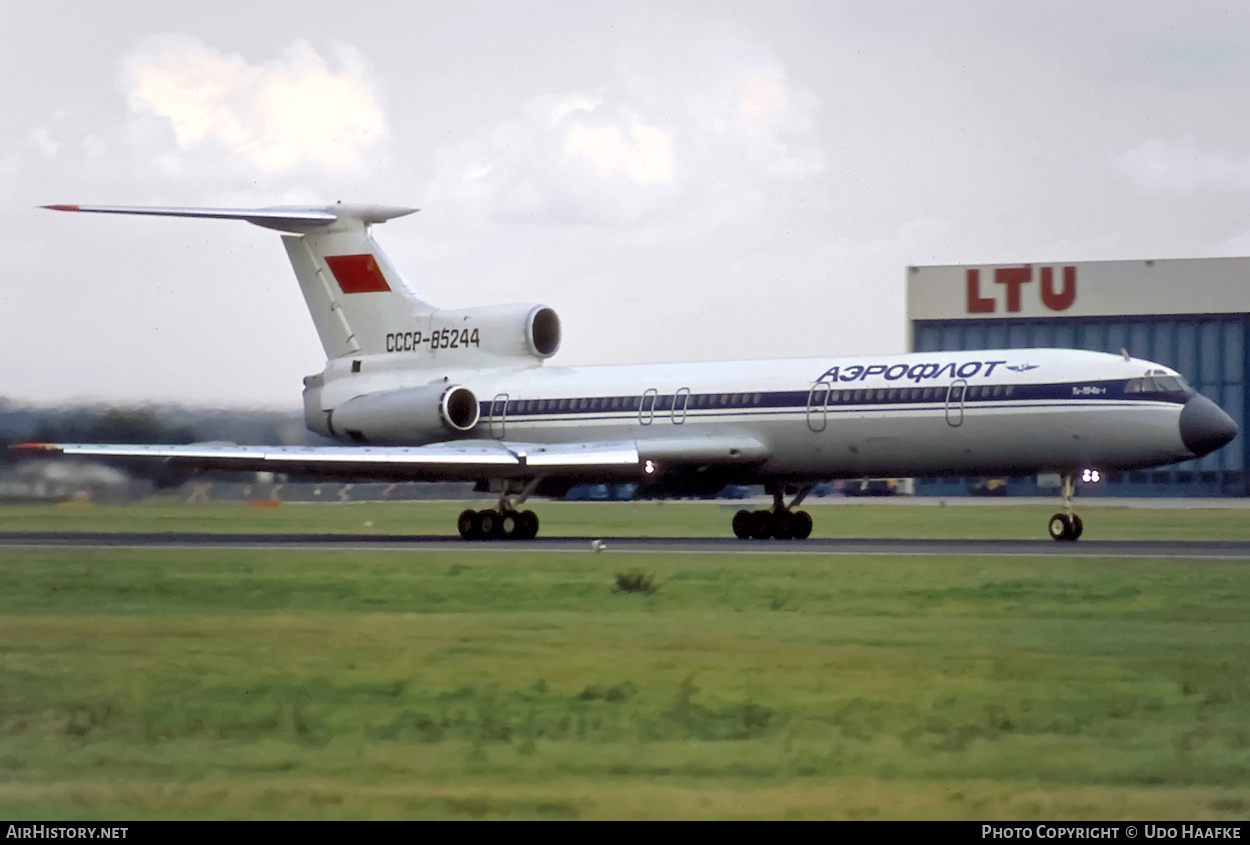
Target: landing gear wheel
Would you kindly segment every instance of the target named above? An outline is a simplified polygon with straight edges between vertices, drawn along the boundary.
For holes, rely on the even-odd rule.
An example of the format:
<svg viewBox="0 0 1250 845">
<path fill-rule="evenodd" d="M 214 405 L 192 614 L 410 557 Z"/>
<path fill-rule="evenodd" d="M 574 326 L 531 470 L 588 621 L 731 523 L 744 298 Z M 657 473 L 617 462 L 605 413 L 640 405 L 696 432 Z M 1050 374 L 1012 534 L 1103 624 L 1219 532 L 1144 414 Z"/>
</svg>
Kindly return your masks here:
<svg viewBox="0 0 1250 845">
<path fill-rule="evenodd" d="M 1083 534 L 1083 522 L 1073 511 L 1073 499 L 1076 493 L 1074 478 L 1072 472 L 1065 472 L 1060 475 L 1061 491 L 1065 513 L 1053 515 L 1049 524 L 1049 532 L 1052 538 L 1057 541 L 1075 541 Z"/>
<path fill-rule="evenodd" d="M 788 540 L 793 536 L 792 521 L 790 513 L 785 510 L 778 510 L 772 512 L 769 516 L 769 533 L 774 539 L 781 540 Z"/>
<path fill-rule="evenodd" d="M 744 509 L 736 512 L 732 521 L 732 529 L 735 536 L 741 540 L 750 539 L 752 535 L 752 513 Z"/>
<path fill-rule="evenodd" d="M 799 540 L 805 540 L 810 536 L 813 526 L 813 521 L 810 515 L 804 511 L 795 511 L 791 513 L 790 525 L 793 538 Z"/>
<path fill-rule="evenodd" d="M 531 540 L 535 538 L 537 534 L 539 526 L 539 521 L 537 516 L 532 510 L 527 510 L 516 514 L 518 525 L 514 538 L 521 540 Z"/>
<path fill-rule="evenodd" d="M 1051 519 L 1048 526 L 1050 535 L 1055 541 L 1070 541 L 1075 539 L 1073 521 L 1065 514 L 1055 514 Z"/>
<path fill-rule="evenodd" d="M 457 521 L 457 528 L 463 540 L 470 541 L 483 539 L 483 535 L 481 531 L 480 518 L 479 513 L 471 509 L 467 509 L 460 514 Z"/>
<path fill-rule="evenodd" d="M 762 540 L 768 540 L 771 536 L 771 512 L 764 510 L 758 510 L 750 513 L 750 535 L 753 539 Z"/>
<path fill-rule="evenodd" d="M 497 538 L 507 540 L 518 538 L 518 533 L 521 523 L 516 511 L 501 511 L 497 529 Z"/>
<path fill-rule="evenodd" d="M 489 540 L 499 539 L 502 536 L 500 530 L 501 515 L 497 511 L 491 510 L 484 510 L 479 513 L 479 530 L 482 537 Z"/>
</svg>

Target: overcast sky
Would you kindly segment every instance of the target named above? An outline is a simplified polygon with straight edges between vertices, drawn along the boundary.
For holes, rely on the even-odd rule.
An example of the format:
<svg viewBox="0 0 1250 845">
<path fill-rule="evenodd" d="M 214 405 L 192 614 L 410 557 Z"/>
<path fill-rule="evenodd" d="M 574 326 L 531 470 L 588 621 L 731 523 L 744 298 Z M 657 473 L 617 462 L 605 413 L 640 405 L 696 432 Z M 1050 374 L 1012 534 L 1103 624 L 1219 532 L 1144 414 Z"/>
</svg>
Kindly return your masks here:
<svg viewBox="0 0 1250 845">
<path fill-rule="evenodd" d="M 0 42 L 0 256 L 0 396 L 23 401 L 89 399 L 296 407 L 304 375 L 322 370 L 323 356 L 277 235 L 242 223 L 86 216 L 36 210 L 47 202 L 233 206 L 348 201 L 418 206 L 421 213 L 377 227 L 375 236 L 420 295 L 441 306 L 541 301 L 562 314 L 565 343 L 552 364 L 888 353 L 905 349 L 904 283 L 907 265 L 1250 255 L 1250 4 L 1147 2 L 626 2 L 133 2 L 5 3 Z"/>
</svg>

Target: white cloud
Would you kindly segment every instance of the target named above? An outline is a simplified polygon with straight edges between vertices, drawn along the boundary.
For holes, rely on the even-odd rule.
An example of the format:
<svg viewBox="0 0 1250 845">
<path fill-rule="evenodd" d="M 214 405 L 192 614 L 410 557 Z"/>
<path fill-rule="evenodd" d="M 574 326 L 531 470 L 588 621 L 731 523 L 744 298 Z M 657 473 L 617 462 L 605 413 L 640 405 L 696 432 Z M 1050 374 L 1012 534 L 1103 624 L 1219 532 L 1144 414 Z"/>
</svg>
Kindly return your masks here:
<svg viewBox="0 0 1250 845">
<path fill-rule="evenodd" d="M 166 159 L 166 169 L 177 169 L 183 155 L 214 144 L 261 172 L 277 174 L 309 163 L 336 171 L 350 171 L 362 167 L 366 153 L 387 134 L 386 119 L 362 58 L 353 48 L 341 46 L 334 50 L 340 67 L 334 71 L 307 42 L 295 41 L 279 57 L 253 66 L 240 56 L 222 53 L 187 35 L 169 34 L 146 38 L 122 60 L 121 81 L 131 112 L 140 117 L 155 116 L 167 120 L 179 151 Z"/>
<path fill-rule="evenodd" d="M 675 192 L 674 140 L 668 131 L 650 123 L 632 108 L 586 95 L 542 96 L 525 105 L 521 117 L 503 122 L 455 146 L 440 151 L 428 203 L 448 203 L 481 220 L 609 226 L 629 225 L 660 209 Z"/>
<path fill-rule="evenodd" d="M 1202 191 L 1250 191 L 1250 158 L 1237 160 L 1204 150 L 1193 136 L 1186 136 L 1175 142 L 1159 139 L 1151 139 L 1137 147 L 1112 158 L 1112 166 L 1129 182 L 1154 192 L 1172 192 L 1190 194 Z"/>
<path fill-rule="evenodd" d="M 586 157 L 602 173 L 620 173 L 639 184 L 657 184 L 671 181 L 673 176 L 673 142 L 670 136 L 658 128 L 644 124 L 637 116 L 632 115 L 627 128 L 628 138 L 624 137 L 620 128 L 616 126 L 590 127 L 580 124 L 571 127 L 565 141 L 565 149 L 570 155 Z"/>
<path fill-rule="evenodd" d="M 460 144 L 441 150 L 426 205 L 447 214 L 456 209 L 480 221 L 509 221 L 608 228 L 621 237 L 684 237 L 746 220 L 768 195 L 789 189 L 790 183 L 823 171 L 826 166 L 814 131 L 815 95 L 792 85 L 780 60 L 748 35 L 718 30 L 679 50 L 680 64 L 651 63 L 648 56 L 632 57 L 620 90 L 577 91 L 539 96 L 524 106 L 519 116 L 499 123 Z"/>
<path fill-rule="evenodd" d="M 748 164 L 750 169 L 770 176 L 795 178 L 822 172 L 825 168 L 824 160 L 813 134 L 813 116 L 817 109 L 817 98 L 809 91 L 792 89 L 782 65 L 770 56 L 754 55 L 739 65 L 724 69 L 714 77 L 701 77 L 686 97 L 696 137 L 703 152 L 715 154 L 726 163 Z"/>
<path fill-rule="evenodd" d="M 42 127 L 36 127 L 30 131 L 29 136 L 30 141 L 44 157 L 49 157 L 56 153 L 60 145 L 51 136 L 48 130 Z"/>
</svg>

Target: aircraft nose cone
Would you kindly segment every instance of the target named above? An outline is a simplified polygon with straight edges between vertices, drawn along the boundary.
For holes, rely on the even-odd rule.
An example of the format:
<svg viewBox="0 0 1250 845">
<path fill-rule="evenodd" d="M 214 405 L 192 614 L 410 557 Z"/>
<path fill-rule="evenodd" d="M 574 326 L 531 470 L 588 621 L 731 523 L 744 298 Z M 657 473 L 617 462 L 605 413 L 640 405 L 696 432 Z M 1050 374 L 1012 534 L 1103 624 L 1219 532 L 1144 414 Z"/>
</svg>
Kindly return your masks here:
<svg viewBox="0 0 1250 845">
<path fill-rule="evenodd" d="M 1239 430 L 1233 419 L 1211 400 L 1201 395 L 1194 395 L 1185 404 L 1180 415 L 1179 426 L 1181 438 L 1186 447 L 1199 458 L 1223 446 L 1235 438 Z"/>
</svg>

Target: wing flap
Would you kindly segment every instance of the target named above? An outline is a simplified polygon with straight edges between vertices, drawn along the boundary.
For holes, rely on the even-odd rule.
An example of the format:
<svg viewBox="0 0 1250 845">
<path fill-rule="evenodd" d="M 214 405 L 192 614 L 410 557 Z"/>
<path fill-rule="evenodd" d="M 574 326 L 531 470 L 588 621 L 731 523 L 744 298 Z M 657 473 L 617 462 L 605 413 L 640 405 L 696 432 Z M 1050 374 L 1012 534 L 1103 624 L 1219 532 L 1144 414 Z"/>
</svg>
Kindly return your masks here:
<svg viewBox="0 0 1250 845">
<path fill-rule="evenodd" d="M 669 464 L 740 464 L 766 460 L 769 456 L 769 451 L 765 445 L 755 438 L 743 436 L 714 436 L 675 437 L 638 441 L 639 456 L 643 459 Z"/>
<path fill-rule="evenodd" d="M 509 448 L 518 454 L 527 466 L 533 468 L 579 468 L 637 466 L 640 462 L 639 450 L 633 442 L 588 442 L 567 444 L 509 444 Z"/>
</svg>

